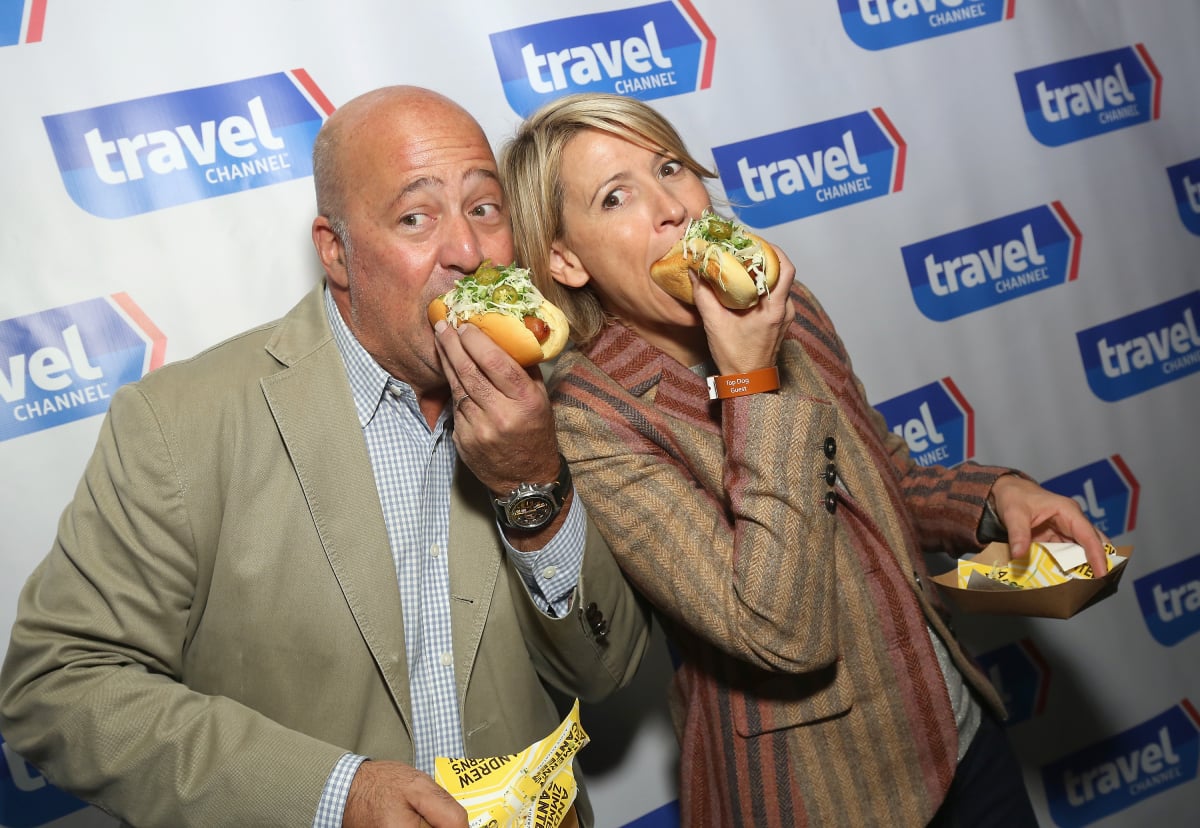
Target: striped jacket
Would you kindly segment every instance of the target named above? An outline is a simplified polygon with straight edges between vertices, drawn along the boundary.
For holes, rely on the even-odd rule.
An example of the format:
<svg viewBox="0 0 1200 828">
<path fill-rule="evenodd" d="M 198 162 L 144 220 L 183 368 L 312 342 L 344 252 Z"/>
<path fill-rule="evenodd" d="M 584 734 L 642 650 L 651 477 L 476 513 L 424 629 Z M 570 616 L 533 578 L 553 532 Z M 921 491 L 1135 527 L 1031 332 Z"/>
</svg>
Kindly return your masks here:
<svg viewBox="0 0 1200 828">
<path fill-rule="evenodd" d="M 681 807 L 684 826 L 925 825 L 944 797 L 956 768 L 957 734 L 949 696 L 928 635 L 930 627 L 945 641 L 955 663 L 981 699 L 1003 717 L 1003 702 L 951 635 L 926 573 L 922 550 L 960 554 L 980 548 L 975 535 L 992 482 L 1008 469 L 967 464 L 953 469 L 919 466 L 869 403 L 830 320 L 806 288 L 793 289 L 798 312 L 778 358 L 782 390 L 710 404 L 704 380 L 619 324 L 611 324 L 586 348 L 561 355 L 551 383 L 561 446 L 571 465 L 577 489 L 630 579 L 656 605 L 680 662 L 671 687 L 671 710 L 681 749 Z"/>
</svg>

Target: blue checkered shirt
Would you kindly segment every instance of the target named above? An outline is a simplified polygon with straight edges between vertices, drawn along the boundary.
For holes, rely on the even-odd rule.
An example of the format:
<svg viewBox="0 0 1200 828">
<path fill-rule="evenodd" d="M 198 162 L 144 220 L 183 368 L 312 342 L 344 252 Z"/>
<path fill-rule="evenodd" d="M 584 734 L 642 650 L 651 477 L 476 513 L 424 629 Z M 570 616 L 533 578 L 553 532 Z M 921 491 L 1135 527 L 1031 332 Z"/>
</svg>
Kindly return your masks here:
<svg viewBox="0 0 1200 828">
<path fill-rule="evenodd" d="M 450 493 L 457 453 L 452 439 L 453 420 L 448 407 L 430 430 L 411 387 L 386 373 L 352 335 L 326 289 L 325 306 L 335 340 L 343 358 L 374 473 L 397 576 L 403 613 L 416 767 L 432 774 L 435 756 L 459 757 L 464 751 L 456 689 L 452 644 L 448 556 Z M 581 569 L 586 530 L 583 506 L 573 498 L 564 526 L 544 549 L 531 553 L 517 552 L 504 540 L 507 552 L 527 586 L 531 598 L 540 610 L 558 618 L 566 613 Z M 366 757 L 347 753 L 336 764 L 323 790 L 313 828 L 340 828 L 345 803 L 355 772 Z"/>
</svg>

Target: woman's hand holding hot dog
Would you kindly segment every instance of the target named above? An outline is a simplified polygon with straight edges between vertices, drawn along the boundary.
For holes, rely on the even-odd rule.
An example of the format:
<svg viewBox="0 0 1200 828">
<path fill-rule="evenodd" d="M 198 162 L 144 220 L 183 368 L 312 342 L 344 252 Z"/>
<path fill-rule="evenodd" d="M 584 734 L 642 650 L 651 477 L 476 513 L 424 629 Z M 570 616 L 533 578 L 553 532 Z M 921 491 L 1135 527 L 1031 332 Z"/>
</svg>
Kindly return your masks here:
<svg viewBox="0 0 1200 828">
<path fill-rule="evenodd" d="M 703 323 L 712 359 L 719 374 L 741 373 L 775 365 L 779 348 L 796 311 L 789 295 L 795 275 L 795 267 L 781 249 L 772 245 L 779 260 L 779 277 L 774 287 L 753 306 L 744 310 L 732 310 L 724 306 L 708 282 L 692 273 L 695 304 Z"/>
</svg>

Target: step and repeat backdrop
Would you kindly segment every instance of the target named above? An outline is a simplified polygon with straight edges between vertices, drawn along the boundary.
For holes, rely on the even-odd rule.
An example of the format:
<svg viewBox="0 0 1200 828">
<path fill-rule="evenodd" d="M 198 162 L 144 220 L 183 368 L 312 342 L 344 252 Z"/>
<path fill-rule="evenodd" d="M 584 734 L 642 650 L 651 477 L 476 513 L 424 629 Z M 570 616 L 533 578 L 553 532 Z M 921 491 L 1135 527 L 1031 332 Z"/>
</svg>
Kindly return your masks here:
<svg viewBox="0 0 1200 828">
<path fill-rule="evenodd" d="M 172 3 L 129 0 L 0 0 L 0 482 L 0 655 L 4 652 L 20 585 L 48 549 L 116 387 L 287 310 L 320 276 L 308 229 L 314 210 L 309 150 L 318 127 L 338 105 L 375 86 L 409 82 L 441 90 L 473 111 L 498 147 L 539 103 L 578 90 L 608 90 L 649 100 L 677 124 L 695 154 L 719 173 L 713 192 L 741 219 L 784 248 L 837 323 L 871 398 L 922 464 L 978 461 L 1016 466 L 1077 502 L 1114 542 L 1135 549 L 1117 593 L 1068 620 L 960 615 L 957 625 L 1009 702 L 1012 740 L 1044 826 L 1194 825 L 1200 810 L 1200 535 L 1195 518 L 1200 458 L 1200 2 L 1173 0 L 810 0 L 759 2 L 588 0 L 448 0 L 424 5 L 377 0 Z M 676 827 L 676 749 L 663 701 L 671 664 L 661 639 L 633 686 L 608 703 L 583 708 L 583 723 L 594 739 L 581 755 L 602 826 Z M 56 788 L 1 742 L 0 827 L 101 826 L 112 820 Z"/>
</svg>

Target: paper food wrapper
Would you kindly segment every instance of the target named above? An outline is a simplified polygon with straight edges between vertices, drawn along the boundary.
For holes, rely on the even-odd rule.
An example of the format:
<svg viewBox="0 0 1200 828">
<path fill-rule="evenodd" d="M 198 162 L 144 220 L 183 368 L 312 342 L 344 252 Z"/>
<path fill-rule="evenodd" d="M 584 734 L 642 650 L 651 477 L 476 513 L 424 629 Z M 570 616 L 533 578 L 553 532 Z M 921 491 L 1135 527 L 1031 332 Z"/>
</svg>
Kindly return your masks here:
<svg viewBox="0 0 1200 828">
<path fill-rule="evenodd" d="M 959 560 L 957 570 L 959 588 L 984 589 L 1043 588 L 1065 583 L 1073 579 L 1092 579 L 1093 574 L 1082 546 L 1072 543 L 1035 543 L 1031 544 L 1028 557 L 1004 562 L 981 563 L 974 560 Z M 1110 571 L 1125 560 L 1111 544 L 1106 544 L 1105 550 Z"/>
<path fill-rule="evenodd" d="M 517 754 L 478 759 L 435 758 L 435 781 L 454 796 L 467 811 L 469 828 L 570 828 L 577 825 L 572 807 L 577 792 L 572 763 L 573 756 L 590 740 L 579 722 L 579 703 L 577 698 L 571 711 L 556 731 Z"/>
<path fill-rule="evenodd" d="M 1099 578 L 1094 577 L 1086 561 L 1082 547 L 1073 543 L 1033 543 L 1028 558 L 1012 560 L 1007 544 L 994 543 L 989 545 L 972 559 L 959 561 L 957 569 L 934 576 L 933 580 L 960 612 L 1059 618 L 1067 618 L 1114 593 L 1132 552 L 1132 547 L 1105 545 L 1109 571 Z"/>
</svg>

